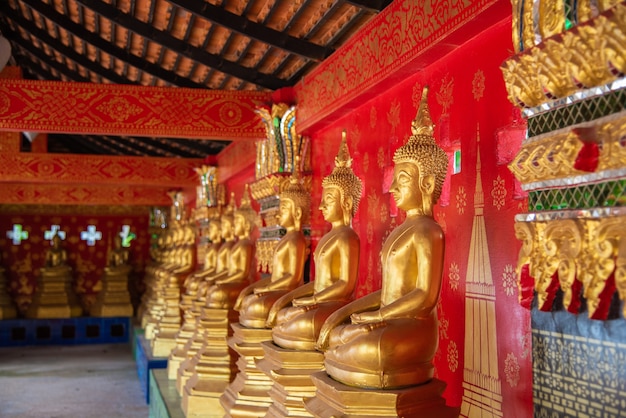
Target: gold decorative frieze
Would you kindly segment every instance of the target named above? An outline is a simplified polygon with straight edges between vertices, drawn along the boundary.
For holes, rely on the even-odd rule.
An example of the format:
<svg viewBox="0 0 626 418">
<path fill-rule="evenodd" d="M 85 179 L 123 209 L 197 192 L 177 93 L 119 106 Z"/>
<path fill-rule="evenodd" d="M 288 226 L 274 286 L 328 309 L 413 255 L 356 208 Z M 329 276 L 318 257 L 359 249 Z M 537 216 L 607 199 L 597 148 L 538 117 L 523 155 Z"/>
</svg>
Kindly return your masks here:
<svg viewBox="0 0 626 418">
<path fill-rule="evenodd" d="M 525 190 L 530 190 L 552 186 L 557 186 L 556 180 L 572 178 L 578 176 L 577 183 L 610 178 L 612 170 L 620 170 L 626 167 L 626 112 L 622 112 L 592 122 L 556 131 L 526 140 L 518 153 L 508 167 L 520 182 Z M 589 178 L 579 178 L 584 175 Z"/>
<path fill-rule="evenodd" d="M 518 283 L 521 287 L 521 278 L 523 266 L 528 265 L 528 271 L 534 282 L 534 287 L 537 293 L 538 309 L 543 310 L 550 310 L 558 287 L 563 291 L 563 307 L 573 313 L 577 313 L 582 300 L 581 296 L 585 298 L 589 318 L 605 319 L 613 293 L 618 292 L 621 300 L 626 301 L 626 221 L 626 215 L 618 212 L 618 216 L 576 218 L 565 215 L 560 218 L 528 221 L 532 216 L 517 216 L 515 225 L 516 237 L 523 242 L 517 268 Z"/>
<path fill-rule="evenodd" d="M 515 25 L 525 22 L 521 31 L 514 28 L 513 40 L 518 52 L 524 48 L 524 51 L 505 61 L 501 67 L 504 77 L 509 99 L 515 105 L 521 107 L 534 107 L 549 101 L 568 96 L 581 89 L 590 88 L 606 84 L 622 76 L 626 71 L 626 3 L 621 3 L 611 8 L 607 3 L 607 9 L 595 17 L 564 32 L 566 25 L 561 21 L 565 15 L 546 5 L 559 3 L 541 0 L 539 10 L 539 21 L 532 23 L 532 10 L 522 10 L 519 4 L 513 9 L 522 15 L 514 16 Z M 532 2 L 524 2 L 523 8 L 532 8 Z M 527 27 L 530 22 L 535 29 L 532 31 Z"/>
</svg>

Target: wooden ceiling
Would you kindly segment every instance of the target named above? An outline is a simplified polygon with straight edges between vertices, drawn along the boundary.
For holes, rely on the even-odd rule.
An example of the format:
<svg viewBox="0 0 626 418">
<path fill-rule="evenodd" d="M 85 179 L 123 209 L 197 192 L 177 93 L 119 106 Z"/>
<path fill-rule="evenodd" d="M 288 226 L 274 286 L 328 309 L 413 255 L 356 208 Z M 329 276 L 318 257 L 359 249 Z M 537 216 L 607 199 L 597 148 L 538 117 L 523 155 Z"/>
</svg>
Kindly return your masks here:
<svg viewBox="0 0 626 418">
<path fill-rule="evenodd" d="M 12 48 L 11 64 L 21 67 L 25 78 L 42 80 L 126 84 L 206 89 L 271 91 L 296 84 L 302 77 L 330 55 L 375 15 L 387 6 L 390 0 L 108 0 L 8 0 L 0 9 L 0 32 L 10 41 Z M 219 153 L 229 142 L 224 141 L 129 137 L 73 136 L 55 133 L 48 138 L 49 152 L 198 158 Z"/>
</svg>

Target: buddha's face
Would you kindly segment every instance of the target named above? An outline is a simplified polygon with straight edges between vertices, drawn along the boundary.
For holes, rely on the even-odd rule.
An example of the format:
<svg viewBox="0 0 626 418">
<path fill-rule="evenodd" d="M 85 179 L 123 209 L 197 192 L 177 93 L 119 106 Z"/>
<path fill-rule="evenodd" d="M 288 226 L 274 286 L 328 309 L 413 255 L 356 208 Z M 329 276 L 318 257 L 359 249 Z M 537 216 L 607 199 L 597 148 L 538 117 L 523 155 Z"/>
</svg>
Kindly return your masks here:
<svg viewBox="0 0 626 418">
<path fill-rule="evenodd" d="M 408 162 L 402 162 L 396 164 L 394 168 L 394 175 L 390 190 L 393 195 L 395 201 L 398 208 L 406 211 L 412 209 L 422 208 L 423 204 L 423 196 L 419 186 L 420 178 L 419 168 L 415 164 Z"/>
<path fill-rule="evenodd" d="M 215 222 L 210 222 L 209 227 L 208 237 L 211 242 L 214 242 L 219 239 L 219 225 Z"/>
<path fill-rule="evenodd" d="M 323 216 L 326 221 L 331 223 L 343 220 L 343 210 L 341 204 L 341 192 L 338 188 L 334 187 L 324 187 L 323 190 L 321 202 L 319 208 Z"/>
<path fill-rule="evenodd" d="M 283 227 L 287 228 L 291 227 L 295 225 L 294 212 L 294 205 L 292 201 L 287 199 L 280 199 L 278 214 L 278 223 Z"/>
<path fill-rule="evenodd" d="M 234 217 L 234 234 L 237 236 L 241 236 L 245 234 L 245 220 L 243 216 L 237 213 Z"/>
<path fill-rule="evenodd" d="M 224 237 L 228 237 L 232 236 L 233 231 L 233 227 L 232 222 L 228 219 L 222 219 L 221 224 L 221 228 L 222 234 Z"/>
</svg>

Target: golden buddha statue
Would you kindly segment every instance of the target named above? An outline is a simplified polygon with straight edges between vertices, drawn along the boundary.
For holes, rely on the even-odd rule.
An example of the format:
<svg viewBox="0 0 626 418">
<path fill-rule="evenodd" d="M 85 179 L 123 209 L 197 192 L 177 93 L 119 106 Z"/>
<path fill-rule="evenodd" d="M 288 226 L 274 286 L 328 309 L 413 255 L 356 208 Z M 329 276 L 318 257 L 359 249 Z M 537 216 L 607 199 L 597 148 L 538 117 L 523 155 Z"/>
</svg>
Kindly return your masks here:
<svg viewBox="0 0 626 418">
<path fill-rule="evenodd" d="M 217 257 L 218 251 L 222 242 L 220 230 L 220 220 L 216 218 L 209 221 L 208 232 L 208 238 L 210 243 L 206 251 L 203 264 L 202 269 L 189 276 L 185 281 L 183 285 L 187 294 L 196 297 L 204 298 L 204 294 L 206 293 L 207 285 L 205 278 L 210 277 L 215 274 L 217 267 Z M 199 291 L 202 295 L 198 295 Z"/>
<path fill-rule="evenodd" d="M 237 363 L 239 371 L 233 381 L 226 389 L 220 398 L 220 402 L 229 417 L 234 416 L 240 417 L 264 416 L 272 402 L 269 393 L 272 383 L 271 379 L 257 367 L 257 361 L 263 357 L 263 342 L 271 341 L 271 329 L 265 327 L 270 311 L 277 300 L 303 283 L 304 268 L 308 250 L 306 240 L 302 231 L 302 225 L 308 222 L 310 203 L 310 195 L 302 183 L 296 170 L 281 192 L 279 200 L 278 223 L 287 231 L 276 246 L 273 255 L 271 276 L 258 281 L 247 287 L 239 294 L 234 308 L 239 311 L 239 321 L 231 324 L 232 336 L 228 338 L 228 346 L 240 354 Z"/>
<path fill-rule="evenodd" d="M 114 239 L 114 245 L 113 249 L 109 253 L 107 259 L 107 268 L 114 268 L 128 265 L 129 259 L 129 249 L 122 247 L 122 239 L 118 234 Z"/>
<path fill-rule="evenodd" d="M 273 327 L 272 336 L 275 343 L 284 348 L 300 350 L 314 350 L 321 327 L 330 314 L 352 300 L 357 279 L 360 249 L 360 239 L 351 226 L 352 219 L 357 210 L 361 195 L 362 183 L 352 170 L 352 159 L 349 154 L 344 131 L 333 172 L 322 181 L 322 199 L 319 207 L 326 221 L 331 223 L 332 229 L 322 237 L 314 253 L 315 269 L 315 281 L 301 286 L 282 297 L 274 306 L 268 315 L 267 326 Z M 279 309 L 289 303 L 294 306 Z"/>
<path fill-rule="evenodd" d="M 72 268 L 67 264 L 67 253 L 61 244 L 61 239 L 56 233 L 51 240 L 51 247 L 46 251 L 44 259 L 44 265 L 40 270 L 40 276 L 32 302 L 27 311 L 26 316 L 30 318 L 64 318 L 78 316 L 82 315 L 82 308 L 79 303 L 73 288 Z"/>
<path fill-rule="evenodd" d="M 132 316 L 133 312 L 133 308 L 128 290 L 128 276 L 131 270 L 129 263 L 129 250 L 123 247 L 121 238 L 118 234 L 114 239 L 114 248 L 108 253 L 107 262 L 101 281 L 101 289 L 96 298 L 95 303 L 91 306 L 89 311 L 91 316 L 101 317 Z"/>
<path fill-rule="evenodd" d="M 425 87 L 418 113 L 411 126 L 412 134 L 407 143 L 395 151 L 393 159 L 395 163 L 393 181 L 390 190 L 398 207 L 406 212 L 406 220 L 391 232 L 381 250 L 382 289 L 348 304 L 331 315 L 321 329 L 317 346 L 326 353 L 324 362 L 327 373 L 334 379 L 347 385 L 367 388 L 390 389 L 422 384 L 432 380 L 434 369 L 432 362 L 438 345 L 438 322 L 436 308 L 441 288 L 444 253 L 444 235 L 442 229 L 433 218 L 433 205 L 438 201 L 446 174 L 448 159 L 446 153 L 435 143 L 432 124 L 427 103 L 427 89 Z"/>
<path fill-rule="evenodd" d="M 212 278 L 215 284 L 207 290 L 206 301 L 206 307 L 217 309 L 229 309 L 233 307 L 239 293 L 253 280 L 255 273 L 254 268 L 254 241 L 251 236 L 253 230 L 258 221 L 258 215 L 251 206 L 248 184 L 246 185 L 239 208 L 235 210 L 233 221 L 233 233 L 238 239 L 231 249 L 227 272 L 220 272 Z"/>
<path fill-rule="evenodd" d="M 302 231 L 302 224 L 308 222 L 310 207 L 310 195 L 301 183 L 297 171 L 292 176 L 287 185 L 280 195 L 278 218 L 279 225 L 285 228 L 286 232 L 275 248 L 272 261 L 272 272 L 270 277 L 260 280 L 244 289 L 239 295 L 235 307 L 240 313 L 239 324 L 251 328 L 266 328 L 266 323 L 270 310 L 276 301 L 288 292 L 294 289 L 303 283 L 304 268 L 308 250 L 306 240 Z"/>
</svg>

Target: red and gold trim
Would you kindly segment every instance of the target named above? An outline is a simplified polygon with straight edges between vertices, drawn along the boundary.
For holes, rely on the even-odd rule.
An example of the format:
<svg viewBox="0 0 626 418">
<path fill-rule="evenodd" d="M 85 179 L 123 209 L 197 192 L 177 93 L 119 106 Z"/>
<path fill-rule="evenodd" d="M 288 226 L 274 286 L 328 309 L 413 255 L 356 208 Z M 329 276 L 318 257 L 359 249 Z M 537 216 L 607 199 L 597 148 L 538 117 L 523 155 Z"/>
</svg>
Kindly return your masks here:
<svg viewBox="0 0 626 418">
<path fill-rule="evenodd" d="M 156 136 L 202 139 L 234 140 L 263 138 L 265 134 L 264 127 L 255 112 L 256 108 L 271 100 L 271 93 L 246 91 L 226 91 L 105 84 L 100 84 L 4 79 L 0 78 L 0 130 L 13 131 L 58 132 L 84 134 Z"/>
</svg>

